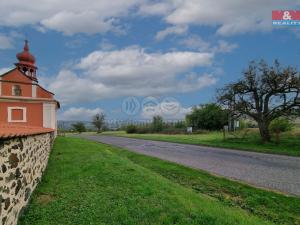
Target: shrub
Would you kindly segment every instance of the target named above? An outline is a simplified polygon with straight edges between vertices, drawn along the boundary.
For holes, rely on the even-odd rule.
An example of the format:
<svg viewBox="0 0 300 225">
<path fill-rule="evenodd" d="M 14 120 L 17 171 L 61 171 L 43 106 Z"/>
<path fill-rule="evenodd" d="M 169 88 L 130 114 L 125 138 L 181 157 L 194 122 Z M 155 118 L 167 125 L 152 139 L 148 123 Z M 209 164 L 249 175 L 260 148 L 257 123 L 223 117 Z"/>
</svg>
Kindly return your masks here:
<svg viewBox="0 0 300 225">
<path fill-rule="evenodd" d="M 135 125 L 131 124 L 129 125 L 127 125 L 126 128 L 126 133 L 136 133 L 137 131 L 137 127 Z"/>
<path fill-rule="evenodd" d="M 78 122 L 73 124 L 72 123 L 72 127 L 75 128 L 73 129 L 79 133 L 86 132 L 86 128 L 83 122 Z"/>
<path fill-rule="evenodd" d="M 240 120 L 239 123 L 240 126 L 239 127 L 240 129 L 244 129 L 249 127 L 248 123 L 244 120 Z"/>
<path fill-rule="evenodd" d="M 211 132 L 212 131 L 201 129 L 196 129 L 198 130 L 193 130 L 193 132 L 191 133 L 196 134 L 207 134 Z"/>
<path fill-rule="evenodd" d="M 228 111 L 224 110 L 219 106 L 216 104 L 212 103 L 210 104 L 206 104 L 199 107 L 195 107 L 193 108 L 191 113 L 186 115 L 186 120 L 188 125 L 193 127 L 195 129 L 216 130 L 219 130 L 223 128 L 223 126 L 227 124 L 228 122 Z"/>
<path fill-rule="evenodd" d="M 181 128 L 185 129 L 186 128 L 186 124 L 185 121 L 177 121 L 174 126 L 176 128 Z"/>
<path fill-rule="evenodd" d="M 147 133 L 151 133 L 152 132 L 152 128 L 148 126 L 140 126 L 136 128 L 138 129 L 137 130 L 136 133 L 143 134 Z"/>
<path fill-rule="evenodd" d="M 257 127 L 256 122 L 251 120 L 245 119 L 241 119 L 240 122 L 240 129 L 250 128 L 254 128 Z"/>
<path fill-rule="evenodd" d="M 270 125 L 270 129 L 272 132 L 276 132 L 278 130 L 281 132 L 290 131 L 292 129 L 293 125 L 290 121 L 290 120 L 283 118 L 278 118 L 274 120 L 273 120 Z"/>
</svg>

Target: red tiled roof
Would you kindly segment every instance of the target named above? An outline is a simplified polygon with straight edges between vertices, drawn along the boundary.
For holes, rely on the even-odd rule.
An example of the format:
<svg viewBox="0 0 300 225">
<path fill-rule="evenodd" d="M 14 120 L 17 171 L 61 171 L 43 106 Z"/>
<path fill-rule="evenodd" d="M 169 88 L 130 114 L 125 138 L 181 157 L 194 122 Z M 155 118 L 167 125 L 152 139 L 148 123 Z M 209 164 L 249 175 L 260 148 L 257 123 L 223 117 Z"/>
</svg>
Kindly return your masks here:
<svg viewBox="0 0 300 225">
<path fill-rule="evenodd" d="M 52 132 L 55 130 L 50 128 L 36 127 L 20 125 L 4 124 L 0 124 L 0 139 L 7 138 L 15 137 L 26 136 L 30 135 L 46 133 Z"/>
</svg>

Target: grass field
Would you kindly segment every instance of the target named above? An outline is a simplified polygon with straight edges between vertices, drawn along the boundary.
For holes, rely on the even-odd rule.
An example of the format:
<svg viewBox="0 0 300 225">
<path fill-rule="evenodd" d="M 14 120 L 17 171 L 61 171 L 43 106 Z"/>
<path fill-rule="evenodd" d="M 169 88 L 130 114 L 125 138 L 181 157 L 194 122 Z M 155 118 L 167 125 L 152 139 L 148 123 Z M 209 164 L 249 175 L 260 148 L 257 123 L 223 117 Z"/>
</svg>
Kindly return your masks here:
<svg viewBox="0 0 300 225">
<path fill-rule="evenodd" d="M 141 155 L 110 146 L 76 138 L 60 137 L 56 140 L 45 175 L 34 193 L 24 214 L 20 219 L 20 225 L 103 225 L 170 224 L 200 224 L 207 225 L 218 224 L 222 225 L 247 224 L 300 224 L 300 199 L 258 189 L 225 179 L 212 176 L 204 172 L 188 168 L 172 163 Z"/>
<path fill-rule="evenodd" d="M 258 130 L 250 129 L 244 139 L 243 137 L 244 133 L 243 131 L 236 134 L 236 136 L 231 135 L 227 135 L 226 139 L 224 140 L 222 132 L 212 132 L 200 134 L 194 134 L 190 135 L 182 134 L 177 135 L 161 134 L 128 134 L 123 131 L 104 132 L 103 135 L 112 135 L 153 140 L 172 142 L 189 144 L 202 145 L 212 146 L 217 147 L 237 149 L 244 150 L 260 152 L 278 154 L 288 155 L 293 156 L 300 156 L 300 129 L 296 129 L 290 132 L 282 133 L 281 136 L 281 140 L 279 144 L 274 143 L 276 142 L 266 143 L 262 143 L 259 135 Z"/>
</svg>

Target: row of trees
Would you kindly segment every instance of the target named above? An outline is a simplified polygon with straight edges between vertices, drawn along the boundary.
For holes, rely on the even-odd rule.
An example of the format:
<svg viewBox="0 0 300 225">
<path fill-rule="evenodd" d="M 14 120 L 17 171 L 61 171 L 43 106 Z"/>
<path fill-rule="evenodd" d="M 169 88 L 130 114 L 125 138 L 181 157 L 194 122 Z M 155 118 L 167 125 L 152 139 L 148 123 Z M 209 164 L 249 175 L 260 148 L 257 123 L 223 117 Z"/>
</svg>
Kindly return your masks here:
<svg viewBox="0 0 300 225">
<path fill-rule="evenodd" d="M 186 116 L 186 125 L 199 129 L 214 130 L 222 129 L 224 125 L 228 124 L 228 118 L 240 118 L 241 116 L 249 118 L 257 123 L 263 142 L 268 142 L 271 140 L 270 129 L 270 124 L 275 121 L 279 122 L 283 118 L 289 119 L 300 114 L 300 75 L 297 69 L 289 66 L 283 67 L 276 61 L 270 66 L 264 61 L 260 61 L 259 63 L 251 62 L 248 67 L 243 73 L 242 78 L 236 82 L 230 83 L 223 88 L 218 90 L 216 103 L 207 104 L 199 107 L 194 107 L 191 113 Z M 163 128 L 163 119 L 158 116 L 153 118 L 152 124 L 148 127 L 139 128 L 133 125 L 127 129 L 133 131 L 139 129 L 142 131 L 160 132 Z M 104 125 L 105 116 L 101 113 L 94 116 L 92 123 L 96 128 L 100 133 Z M 83 124 L 75 124 L 74 128 L 79 131 L 83 131 Z"/>
<path fill-rule="evenodd" d="M 97 113 L 97 114 L 93 116 L 92 121 L 93 126 L 96 128 L 98 134 L 99 133 L 103 130 L 103 129 L 105 125 L 105 117 L 104 113 Z M 73 129 L 79 133 L 86 132 L 87 129 L 86 128 L 84 123 L 82 122 L 78 122 L 73 124 L 72 125 Z"/>
<path fill-rule="evenodd" d="M 251 62 L 248 67 L 243 73 L 242 79 L 227 85 L 223 88 L 218 90 L 216 103 L 208 104 L 193 108 L 192 112 L 186 116 L 186 124 L 197 129 L 216 130 L 222 129 L 224 125 L 228 124 L 229 118 L 237 119 L 242 117 L 246 117 L 256 122 L 258 126 L 263 143 L 271 141 L 271 137 L 270 130 L 279 129 L 284 130 L 290 127 L 288 120 L 300 115 L 300 74 L 295 67 L 288 66 L 284 67 L 276 60 L 273 65 L 269 66 L 265 61 L 261 60 L 259 63 Z M 155 117 L 153 121 L 158 120 Z"/>
<path fill-rule="evenodd" d="M 186 131 L 186 125 L 185 121 L 167 122 L 164 121 L 162 117 L 157 115 L 158 116 L 154 116 L 151 123 L 134 124 L 130 124 L 125 127 L 124 129 L 125 129 L 127 133 L 161 133 L 172 134 L 185 133 Z"/>
</svg>

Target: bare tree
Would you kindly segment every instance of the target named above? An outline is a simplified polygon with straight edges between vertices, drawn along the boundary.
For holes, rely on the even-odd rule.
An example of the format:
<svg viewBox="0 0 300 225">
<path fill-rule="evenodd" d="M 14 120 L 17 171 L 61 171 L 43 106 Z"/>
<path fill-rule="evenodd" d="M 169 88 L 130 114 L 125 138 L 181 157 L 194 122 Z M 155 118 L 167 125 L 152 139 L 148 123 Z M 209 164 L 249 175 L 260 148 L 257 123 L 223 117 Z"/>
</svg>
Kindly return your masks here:
<svg viewBox="0 0 300 225">
<path fill-rule="evenodd" d="M 93 118 L 92 123 L 97 129 L 97 133 L 100 133 L 104 125 L 105 121 L 105 115 L 102 113 L 97 113 Z"/>
<path fill-rule="evenodd" d="M 247 70 L 243 72 L 243 79 L 239 80 L 238 82 L 229 84 L 219 91 L 218 99 L 220 103 L 226 106 L 232 114 L 238 116 L 242 114 L 250 117 L 258 123 L 260 134 L 264 142 L 269 142 L 271 138 L 269 130 L 269 126 L 272 120 L 284 116 L 288 117 L 299 114 L 300 104 L 300 73 L 294 68 L 289 66 L 285 67 L 281 67 L 277 59 L 272 66 L 268 66 L 265 61 L 261 60 L 259 63 L 251 62 Z"/>
</svg>

